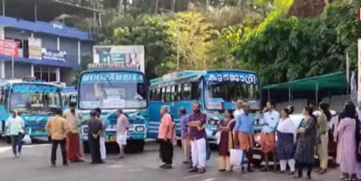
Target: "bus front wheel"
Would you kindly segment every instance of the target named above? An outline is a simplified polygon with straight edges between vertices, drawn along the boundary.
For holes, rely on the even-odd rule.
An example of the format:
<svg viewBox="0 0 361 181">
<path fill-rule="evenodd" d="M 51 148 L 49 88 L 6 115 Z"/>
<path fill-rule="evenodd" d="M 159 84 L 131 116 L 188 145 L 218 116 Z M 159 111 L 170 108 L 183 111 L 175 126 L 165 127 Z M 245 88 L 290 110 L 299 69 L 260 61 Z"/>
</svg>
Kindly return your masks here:
<svg viewBox="0 0 361 181">
<path fill-rule="evenodd" d="M 6 143 L 11 144 L 11 137 L 9 136 L 5 136 L 6 142 Z"/>
<path fill-rule="evenodd" d="M 144 151 L 144 146 L 145 144 L 144 140 L 129 140 L 127 143 L 127 144 L 125 148 L 125 152 L 128 153 L 139 153 Z"/>
<path fill-rule="evenodd" d="M 83 152 L 86 153 L 90 153 L 89 145 L 87 141 L 82 141 Z"/>
</svg>

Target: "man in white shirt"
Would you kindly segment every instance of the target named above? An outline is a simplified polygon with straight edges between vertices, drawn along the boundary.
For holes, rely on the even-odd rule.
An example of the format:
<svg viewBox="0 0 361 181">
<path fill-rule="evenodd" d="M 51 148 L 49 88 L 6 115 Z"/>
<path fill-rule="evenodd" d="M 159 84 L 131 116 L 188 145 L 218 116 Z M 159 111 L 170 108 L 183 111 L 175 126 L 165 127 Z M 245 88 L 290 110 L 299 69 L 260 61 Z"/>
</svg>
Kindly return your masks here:
<svg viewBox="0 0 361 181">
<path fill-rule="evenodd" d="M 10 137 L 11 137 L 13 153 L 15 157 L 16 158 L 17 158 L 21 155 L 22 145 L 22 140 L 24 133 L 25 123 L 24 125 L 24 120 L 19 116 L 18 115 L 16 110 L 12 110 L 12 115 L 7 119 L 5 127 L 7 128 L 5 129 L 9 129 Z"/>
<path fill-rule="evenodd" d="M 237 102 L 235 104 L 236 109 L 235 110 L 233 114 L 234 116 L 234 118 L 236 118 L 240 115 L 244 113 L 243 106 L 244 102 L 241 100 L 237 100 Z"/>
<path fill-rule="evenodd" d="M 278 124 L 280 118 L 280 114 L 275 110 L 275 103 L 271 101 L 268 101 L 263 114 L 263 126 L 261 132 L 261 137 L 260 141 L 262 152 L 264 153 L 265 163 L 265 167 L 262 171 L 268 171 L 269 169 L 269 153 L 273 153 L 274 160 L 276 160 L 275 147 L 276 128 Z M 276 166 L 275 165 L 274 170 L 276 170 Z"/>
</svg>

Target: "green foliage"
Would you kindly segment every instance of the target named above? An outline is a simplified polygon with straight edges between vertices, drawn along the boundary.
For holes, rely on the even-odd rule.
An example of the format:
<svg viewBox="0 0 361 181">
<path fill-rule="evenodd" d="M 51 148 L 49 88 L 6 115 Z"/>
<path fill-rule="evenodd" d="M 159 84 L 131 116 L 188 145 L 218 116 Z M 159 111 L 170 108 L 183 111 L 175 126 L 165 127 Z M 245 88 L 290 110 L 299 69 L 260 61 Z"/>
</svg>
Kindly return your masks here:
<svg viewBox="0 0 361 181">
<path fill-rule="evenodd" d="M 146 73 L 146 77 L 152 78 L 157 76 L 157 66 L 161 65 L 163 61 L 167 60 L 171 55 L 171 43 L 169 37 L 167 33 L 168 25 L 163 21 L 165 21 L 164 17 L 158 16 L 153 16 L 145 15 L 134 18 L 137 19 L 134 21 L 130 18 L 127 23 L 122 24 L 118 27 L 114 29 L 113 34 L 114 35 L 103 41 L 104 44 L 125 45 L 144 45 L 146 58 L 145 57 Z"/>
<path fill-rule="evenodd" d="M 329 6 L 322 17 L 317 19 L 301 19 L 294 17 L 287 17 L 278 12 L 268 14 L 268 16 L 257 28 L 247 32 L 233 52 L 236 57 L 249 68 L 260 74 L 262 80 L 264 84 L 282 82 L 312 76 L 338 71 L 344 69 L 345 65 L 345 52 L 350 54 L 351 62 L 354 68 L 357 55 L 357 40 L 361 33 L 361 24 L 356 20 L 357 12 L 357 8 L 354 8 L 356 3 L 340 2 Z"/>
<path fill-rule="evenodd" d="M 201 13 L 193 12 L 182 12 L 176 14 L 176 18 L 169 21 L 168 23 L 169 27 L 168 32 L 171 36 L 172 44 L 174 52 L 175 51 L 179 50 L 180 58 L 180 70 L 189 69 L 207 69 L 209 65 L 207 61 L 207 52 L 210 46 L 210 42 L 212 33 L 212 28 L 211 24 L 207 23 Z"/>
</svg>

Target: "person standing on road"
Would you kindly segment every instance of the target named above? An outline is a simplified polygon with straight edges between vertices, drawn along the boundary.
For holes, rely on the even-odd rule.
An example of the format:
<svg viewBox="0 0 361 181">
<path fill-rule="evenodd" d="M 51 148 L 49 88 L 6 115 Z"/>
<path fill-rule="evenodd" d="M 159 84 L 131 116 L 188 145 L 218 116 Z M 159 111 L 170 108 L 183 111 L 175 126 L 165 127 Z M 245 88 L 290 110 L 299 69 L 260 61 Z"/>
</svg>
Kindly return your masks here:
<svg viewBox="0 0 361 181">
<path fill-rule="evenodd" d="M 244 155 L 247 156 L 247 171 L 249 172 L 253 172 L 251 165 L 253 158 L 253 131 L 254 133 L 253 126 L 253 122 L 254 118 L 253 117 L 250 113 L 250 108 L 249 104 L 243 104 L 244 113 L 240 115 L 236 118 L 236 121 L 234 129 L 234 135 L 235 147 L 239 146 L 239 149 L 244 151 Z M 246 171 L 245 170 L 243 166 L 243 160 L 245 159 L 242 159 L 242 172 Z"/>
<path fill-rule="evenodd" d="M 102 133 L 103 129 L 103 125 L 101 121 L 98 117 L 98 113 L 96 110 L 92 110 L 90 113 L 91 118 L 87 121 L 88 123 L 88 141 L 91 154 L 92 162 L 90 163 L 95 164 L 100 164 L 105 162 L 101 159 L 100 146 L 100 137 Z"/>
<path fill-rule="evenodd" d="M 243 106 L 244 102 L 241 100 L 237 100 L 236 104 L 235 105 L 236 108 L 234 112 L 233 113 L 234 118 L 236 118 L 240 115 L 244 113 Z"/>
<path fill-rule="evenodd" d="M 12 114 L 7 120 L 5 126 L 6 130 L 9 130 L 10 132 L 10 136 L 12 144 L 12 148 L 13 152 L 15 158 L 19 158 L 21 156 L 22 146 L 22 141 L 25 127 L 24 120 L 19 116 L 18 115 L 16 110 L 12 110 L 11 112 Z"/>
<path fill-rule="evenodd" d="M 206 171 L 206 159 L 207 155 L 206 142 L 206 133 L 204 127 L 206 123 L 206 114 L 202 113 L 200 109 L 200 104 L 196 102 L 192 104 L 192 108 L 193 112 L 189 117 L 189 121 L 187 124 L 189 128 L 189 137 L 191 141 L 191 150 L 192 164 L 192 168 L 189 172 L 194 172 L 205 173 Z"/>
<path fill-rule="evenodd" d="M 79 126 L 80 126 L 82 117 L 81 116 L 76 110 L 75 108 L 76 104 L 74 102 L 70 102 L 69 105 L 70 109 L 64 113 L 64 117 L 66 121 L 69 130 L 67 134 L 67 159 L 71 162 L 82 162 L 84 161 L 82 157 L 80 145 L 80 140 L 79 131 L 80 133 Z"/>
<path fill-rule="evenodd" d="M 63 166 L 68 166 L 67 158 L 66 145 L 66 134 L 68 130 L 67 124 L 65 119 L 62 116 L 62 110 L 60 109 L 55 109 L 55 116 L 50 118 L 45 127 L 46 132 L 51 136 L 52 147 L 51 154 L 51 167 L 55 167 L 56 165 L 56 154 L 58 145 L 60 144 L 61 151 L 63 159 Z"/>
<path fill-rule="evenodd" d="M 275 172 L 277 168 L 276 165 L 277 160 L 276 158 L 277 156 L 275 150 L 275 138 L 276 134 L 275 133 L 277 125 L 279 121 L 280 116 L 278 112 L 275 109 L 275 103 L 272 101 L 268 101 L 266 106 L 264 110 L 263 119 L 264 122 L 263 125 L 260 136 L 260 143 L 262 151 L 264 155 L 265 161 L 265 167 L 261 170 L 264 171 L 269 171 L 269 154 L 271 153 L 273 154 L 274 166 L 274 168 Z"/>
<path fill-rule="evenodd" d="M 345 105 L 343 113 L 343 117 L 340 121 L 336 129 L 334 138 L 336 139 L 337 143 L 337 163 L 340 164 L 340 169 L 343 176 L 341 180 L 344 181 L 357 181 L 357 174 L 360 174 L 361 170 L 360 165 L 357 160 L 357 155 L 359 150 L 358 149 L 357 139 L 359 133 L 357 127 L 359 125 L 356 110 L 354 104 L 351 102 L 349 102 Z"/>
<path fill-rule="evenodd" d="M 120 151 L 119 158 L 120 159 L 124 157 L 124 147 L 127 143 L 127 133 L 129 129 L 129 121 L 126 115 L 124 114 L 122 109 L 118 109 L 117 111 L 117 115 L 118 115 L 116 128 L 117 134 L 116 132 L 117 137 L 117 141 L 119 148 Z"/>
<path fill-rule="evenodd" d="M 313 115 L 313 108 L 309 106 L 306 106 L 303 111 L 303 113 L 305 117 L 301 122 L 299 127 L 297 130 L 298 135 L 295 157 L 298 173 L 295 178 L 301 178 L 303 174 L 303 168 L 307 168 L 307 175 L 308 179 L 311 179 L 311 175 L 312 169 L 314 162 L 314 158 L 316 142 L 317 129 L 316 124 L 317 126 L 317 121 L 315 117 Z"/>
<path fill-rule="evenodd" d="M 182 142 L 182 146 L 184 159 L 183 163 L 186 164 L 188 164 L 190 161 L 190 144 L 187 132 L 188 131 L 188 127 L 187 124 L 189 120 L 189 116 L 186 113 L 186 109 L 184 108 L 180 108 L 179 112 L 180 120 L 181 134 Z"/>
<path fill-rule="evenodd" d="M 168 108 L 167 106 L 163 106 L 160 111 L 161 117 L 161 121 L 160 121 L 158 138 L 160 143 L 160 156 L 162 160 L 163 164 L 159 167 L 165 169 L 170 169 L 172 168 L 173 150 L 173 123 L 171 115 L 168 112 Z"/>
<path fill-rule="evenodd" d="M 320 161 L 320 168 L 318 171 L 319 175 L 325 174 L 328 166 L 328 152 L 329 134 L 329 130 L 328 123 L 331 119 L 331 113 L 329 109 L 329 105 L 326 103 L 321 103 L 319 106 L 320 114 L 317 119 L 317 151 L 318 157 Z"/>
<path fill-rule="evenodd" d="M 108 127 L 108 123 L 106 118 L 105 118 L 101 115 L 102 111 L 100 108 L 96 108 L 95 110 L 97 114 L 97 118 L 101 121 L 102 125 L 102 133 L 99 138 L 100 143 L 100 147 L 101 159 L 104 160 L 106 159 L 106 145 L 105 141 L 106 133 L 106 128 Z"/>
<path fill-rule="evenodd" d="M 278 139 L 277 144 L 277 152 L 280 164 L 280 168 L 282 174 L 286 171 L 287 162 L 290 168 L 290 174 L 294 174 L 295 172 L 295 162 L 294 158 L 295 150 L 296 133 L 297 127 L 289 117 L 289 109 L 287 108 L 281 111 L 281 118 L 279 123 L 277 127 L 277 135 Z"/>
<path fill-rule="evenodd" d="M 220 142 L 218 147 L 219 155 L 219 171 L 222 172 L 226 171 L 231 172 L 232 168 L 230 162 L 230 150 L 234 148 L 233 137 L 233 130 L 235 126 L 235 121 L 233 115 L 233 111 L 229 110 L 225 110 L 225 118 L 220 125 L 218 129 L 221 133 L 220 138 Z"/>
</svg>

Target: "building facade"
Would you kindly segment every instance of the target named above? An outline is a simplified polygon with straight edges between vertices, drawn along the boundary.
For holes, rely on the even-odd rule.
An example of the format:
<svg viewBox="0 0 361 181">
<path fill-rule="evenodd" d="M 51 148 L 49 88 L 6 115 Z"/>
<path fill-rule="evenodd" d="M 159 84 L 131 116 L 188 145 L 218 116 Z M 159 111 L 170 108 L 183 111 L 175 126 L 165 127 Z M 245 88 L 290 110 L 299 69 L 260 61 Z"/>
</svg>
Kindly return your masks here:
<svg viewBox="0 0 361 181">
<path fill-rule="evenodd" d="M 73 72 L 80 67 L 82 57 L 87 56 L 91 56 L 93 42 L 89 33 L 80 31 L 74 28 L 67 27 L 60 23 L 52 22 L 34 22 L 16 19 L 11 17 L 0 16 L 0 40 L 12 40 L 18 43 L 17 55 L 13 56 L 6 56 L 0 52 L 0 78 L 4 79 L 30 77 L 36 77 L 36 79 L 45 81 L 54 82 L 52 81 L 70 83 L 74 81 L 74 77 Z"/>
</svg>

